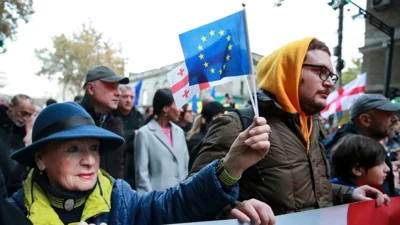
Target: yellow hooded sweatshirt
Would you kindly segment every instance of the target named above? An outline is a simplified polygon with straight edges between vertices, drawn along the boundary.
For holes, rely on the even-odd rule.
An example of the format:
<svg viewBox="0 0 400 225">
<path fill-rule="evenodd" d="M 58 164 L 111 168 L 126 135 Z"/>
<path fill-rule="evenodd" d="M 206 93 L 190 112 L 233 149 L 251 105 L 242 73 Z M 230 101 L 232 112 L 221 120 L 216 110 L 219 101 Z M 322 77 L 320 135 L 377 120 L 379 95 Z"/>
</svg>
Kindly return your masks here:
<svg viewBox="0 0 400 225">
<path fill-rule="evenodd" d="M 259 88 L 267 91 L 275 95 L 279 104 L 287 113 L 298 113 L 300 117 L 301 130 L 307 145 L 307 154 L 309 154 L 310 137 L 312 130 L 312 117 L 305 115 L 300 106 L 299 99 L 299 86 L 301 70 L 308 48 L 312 40 L 316 38 L 310 38 L 295 41 L 288 44 L 275 51 L 271 54 L 262 58 L 257 66 L 257 77 Z"/>
</svg>

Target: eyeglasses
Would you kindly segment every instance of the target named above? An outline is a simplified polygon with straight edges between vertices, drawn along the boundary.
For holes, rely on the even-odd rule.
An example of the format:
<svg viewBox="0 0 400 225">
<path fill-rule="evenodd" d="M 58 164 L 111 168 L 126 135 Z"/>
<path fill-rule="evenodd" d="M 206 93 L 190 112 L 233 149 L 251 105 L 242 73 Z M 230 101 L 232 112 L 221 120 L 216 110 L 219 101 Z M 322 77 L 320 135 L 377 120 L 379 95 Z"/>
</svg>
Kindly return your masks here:
<svg viewBox="0 0 400 225">
<path fill-rule="evenodd" d="M 320 65 L 307 64 L 303 64 L 303 66 L 315 68 L 319 69 L 319 76 L 322 81 L 327 81 L 329 76 L 335 85 L 339 78 L 336 74 L 335 74 L 331 72 L 330 71 L 326 66 Z"/>
</svg>

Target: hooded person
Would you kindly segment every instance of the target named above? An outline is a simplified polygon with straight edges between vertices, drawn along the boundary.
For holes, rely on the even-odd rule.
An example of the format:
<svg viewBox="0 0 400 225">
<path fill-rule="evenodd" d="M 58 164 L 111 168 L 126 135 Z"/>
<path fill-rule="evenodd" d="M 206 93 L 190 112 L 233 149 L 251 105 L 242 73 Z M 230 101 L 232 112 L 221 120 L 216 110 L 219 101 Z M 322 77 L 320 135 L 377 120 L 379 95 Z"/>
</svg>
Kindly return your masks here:
<svg viewBox="0 0 400 225">
<path fill-rule="evenodd" d="M 349 188 L 331 183 L 329 177 L 329 166 L 323 146 L 319 142 L 320 129 L 318 113 L 325 108 L 327 98 L 338 77 L 332 73 L 333 68 L 328 47 L 322 42 L 314 38 L 305 38 L 286 45 L 260 60 L 257 67 L 257 80 L 260 91 L 258 95 L 258 109 L 261 117 L 265 117 L 271 128 L 272 135 L 270 137 L 270 153 L 262 160 L 245 172 L 240 182 L 240 195 L 239 200 L 246 200 L 250 198 L 255 198 L 269 204 L 276 215 L 326 207 L 365 199 L 361 189 L 353 191 Z M 232 112 L 215 120 L 211 125 L 190 173 L 196 172 L 213 160 L 224 157 L 237 136 L 244 129 L 239 114 Z M 363 186 L 382 197 L 378 190 Z"/>
</svg>

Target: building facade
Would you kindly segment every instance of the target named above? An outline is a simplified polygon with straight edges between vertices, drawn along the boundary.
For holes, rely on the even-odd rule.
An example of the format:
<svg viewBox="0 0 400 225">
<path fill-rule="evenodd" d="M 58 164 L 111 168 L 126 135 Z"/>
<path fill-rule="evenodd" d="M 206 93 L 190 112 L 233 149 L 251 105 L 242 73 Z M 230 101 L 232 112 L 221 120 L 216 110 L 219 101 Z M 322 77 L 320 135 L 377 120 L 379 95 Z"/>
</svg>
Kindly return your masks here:
<svg viewBox="0 0 400 225">
<path fill-rule="evenodd" d="M 363 56 L 363 61 L 362 70 L 367 73 L 367 92 L 379 92 L 383 93 L 384 85 L 384 79 L 386 55 L 387 48 L 386 47 L 386 43 L 389 39 L 387 35 L 369 23 L 371 21 L 365 18 L 365 24 L 366 28 L 365 35 L 365 46 L 359 49 Z M 391 81 L 389 85 L 393 88 L 400 88 L 400 0 L 384 0 L 380 1 L 372 0 L 367 0 L 367 11 L 369 12 L 388 25 L 395 28 L 395 39 L 392 63 Z M 378 9 L 373 6 L 373 1 L 376 5 L 377 3 L 392 2 L 388 6 Z"/>
<path fill-rule="evenodd" d="M 176 63 L 159 68 L 139 73 L 130 73 L 129 78 L 132 85 L 136 83 L 141 80 L 143 80 L 139 102 L 139 105 L 151 105 L 153 97 L 156 91 L 161 88 L 169 88 L 170 86 L 167 75 L 168 72 L 182 64 L 182 61 Z M 216 87 L 216 96 L 223 96 L 226 92 L 234 96 L 234 97 L 243 99 L 245 101 L 249 100 L 249 93 L 244 79 L 237 79 L 233 81 Z M 256 53 L 252 53 L 253 61 L 254 69 L 262 57 L 262 56 Z M 210 92 L 210 89 L 206 89 L 197 95 L 200 99 L 205 96 Z M 250 76 L 247 76 L 250 85 L 251 87 L 251 81 Z"/>
</svg>

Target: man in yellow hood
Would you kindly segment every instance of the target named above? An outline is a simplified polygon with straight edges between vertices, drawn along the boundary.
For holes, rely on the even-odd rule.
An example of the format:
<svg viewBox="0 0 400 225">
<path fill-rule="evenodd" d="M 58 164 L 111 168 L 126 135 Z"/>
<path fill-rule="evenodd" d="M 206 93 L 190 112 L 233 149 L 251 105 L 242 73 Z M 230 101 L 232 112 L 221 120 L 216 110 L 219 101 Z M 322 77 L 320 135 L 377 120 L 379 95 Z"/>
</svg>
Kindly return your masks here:
<svg viewBox="0 0 400 225">
<path fill-rule="evenodd" d="M 245 200 L 253 198 L 263 201 L 270 205 L 276 215 L 320 208 L 367 199 L 366 193 L 383 196 L 378 190 L 366 186 L 353 190 L 347 187 L 334 184 L 331 184 L 329 177 L 330 172 L 325 150 L 319 141 L 320 134 L 318 113 L 326 107 L 326 99 L 338 78 L 333 72 L 329 49 L 324 43 L 314 38 L 306 38 L 285 45 L 268 56 L 261 59 L 257 67 L 257 78 L 259 86 L 258 101 L 260 116 L 265 117 L 270 125 L 272 133 L 270 137 L 271 148 L 265 158 L 244 173 L 240 182 L 240 195 L 239 200 Z M 190 172 L 195 173 L 214 159 L 224 157 L 237 136 L 245 126 L 242 119 L 239 115 L 246 111 L 232 112 L 214 121 L 209 130 L 204 140 L 199 154 L 196 159 Z"/>
</svg>

